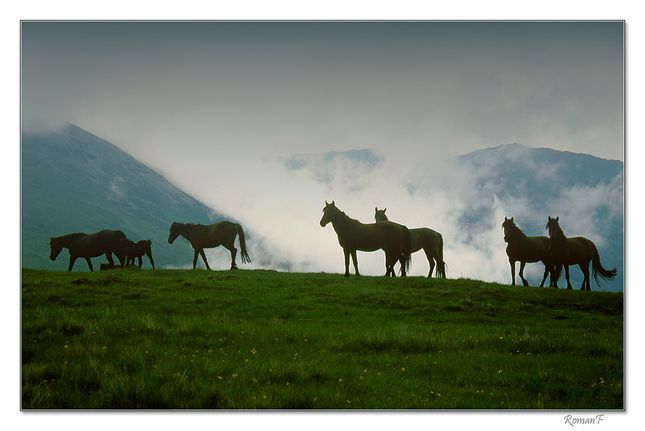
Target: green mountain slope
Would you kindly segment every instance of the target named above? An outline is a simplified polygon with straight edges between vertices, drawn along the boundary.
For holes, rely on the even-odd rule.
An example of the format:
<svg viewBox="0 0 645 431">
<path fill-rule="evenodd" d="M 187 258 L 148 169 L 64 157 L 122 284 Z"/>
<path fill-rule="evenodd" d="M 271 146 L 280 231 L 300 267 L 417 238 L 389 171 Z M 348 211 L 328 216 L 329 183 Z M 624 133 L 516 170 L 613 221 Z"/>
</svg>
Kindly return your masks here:
<svg viewBox="0 0 645 431">
<path fill-rule="evenodd" d="M 178 241 L 171 246 L 167 244 L 168 230 L 173 221 L 212 223 L 228 218 L 214 211 L 177 188 L 156 172 L 136 160 L 112 144 L 70 124 L 60 131 L 44 134 L 22 134 L 22 215 L 22 267 L 38 269 L 61 270 L 68 268 L 67 252 L 62 253 L 54 263 L 49 258 L 49 238 L 75 232 L 89 233 L 105 229 L 122 230 L 131 240 L 151 239 L 153 254 L 157 267 L 182 266 L 192 261 L 192 249 L 186 241 Z M 73 270 L 87 270 L 86 262 L 78 261 Z M 95 267 L 106 258 L 95 258 Z"/>
</svg>

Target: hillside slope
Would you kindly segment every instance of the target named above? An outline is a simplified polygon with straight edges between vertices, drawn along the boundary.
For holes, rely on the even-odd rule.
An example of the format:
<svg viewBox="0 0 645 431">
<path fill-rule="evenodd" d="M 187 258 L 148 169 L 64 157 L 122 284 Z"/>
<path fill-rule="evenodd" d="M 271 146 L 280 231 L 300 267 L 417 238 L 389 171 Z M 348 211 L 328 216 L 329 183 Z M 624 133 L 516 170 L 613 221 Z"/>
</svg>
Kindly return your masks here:
<svg viewBox="0 0 645 431">
<path fill-rule="evenodd" d="M 178 241 L 170 247 L 167 243 L 168 231 L 173 221 L 213 223 L 230 218 L 217 213 L 171 184 L 161 175 L 136 160 L 112 144 L 71 124 L 58 132 L 44 134 L 22 134 L 22 267 L 40 269 L 66 269 L 68 264 L 66 251 L 54 263 L 49 260 L 49 238 L 75 232 L 91 233 L 103 229 L 122 230 L 131 240 L 151 239 L 154 258 L 158 267 L 181 266 L 192 260 L 192 248 L 184 241 Z M 74 270 L 87 270 L 87 264 L 78 261 Z M 97 262 L 104 262 L 106 258 L 96 258 Z"/>
</svg>

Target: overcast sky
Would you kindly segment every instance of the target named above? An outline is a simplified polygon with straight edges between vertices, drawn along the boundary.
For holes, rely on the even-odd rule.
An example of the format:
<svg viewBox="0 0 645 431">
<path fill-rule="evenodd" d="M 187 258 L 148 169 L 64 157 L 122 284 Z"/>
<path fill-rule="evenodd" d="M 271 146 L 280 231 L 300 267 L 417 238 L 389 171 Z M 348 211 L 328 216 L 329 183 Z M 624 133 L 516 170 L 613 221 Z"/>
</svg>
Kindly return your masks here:
<svg viewBox="0 0 645 431">
<path fill-rule="evenodd" d="M 335 200 L 347 214 L 364 222 L 372 222 L 374 206 L 385 207 L 404 224 L 430 226 L 450 236 L 450 210 L 467 204 L 430 191 L 424 200 L 399 193 L 407 180 L 402 171 L 428 172 L 427 178 L 439 180 L 446 158 L 489 147 L 512 143 L 592 154 L 599 157 L 624 160 L 623 132 L 624 118 L 623 22 L 598 22 L 38 22 L 21 23 L 22 95 L 22 118 L 25 131 L 70 122 L 114 144 L 159 171 L 187 192 L 266 236 L 289 254 L 314 259 L 301 269 L 342 271 L 342 256 L 332 230 L 316 226 L 325 200 Z M 307 173 L 285 170 L 284 159 L 296 153 L 316 153 L 371 148 L 389 162 L 379 172 L 337 178 L 334 186 L 315 183 Z M 500 263 L 495 274 L 481 267 L 480 256 L 473 256 L 468 266 L 453 265 L 453 276 L 480 277 L 503 282 L 509 269 Z M 447 259 L 469 261 L 467 251 L 447 250 Z M 490 235 L 500 241 L 495 260 L 506 260 L 500 231 Z M 350 180 L 369 184 L 360 195 L 351 192 Z M 382 256 L 358 258 L 377 266 L 382 266 Z"/>
</svg>

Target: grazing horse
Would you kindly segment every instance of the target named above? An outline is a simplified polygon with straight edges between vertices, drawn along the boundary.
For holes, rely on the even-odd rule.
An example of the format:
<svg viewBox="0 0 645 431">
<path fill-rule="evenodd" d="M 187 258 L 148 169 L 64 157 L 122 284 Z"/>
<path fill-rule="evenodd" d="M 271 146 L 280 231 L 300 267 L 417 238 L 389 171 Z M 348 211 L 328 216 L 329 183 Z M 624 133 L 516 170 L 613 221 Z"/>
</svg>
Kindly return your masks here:
<svg viewBox="0 0 645 431">
<path fill-rule="evenodd" d="M 514 222 L 513 217 L 509 219 L 505 217 L 502 227 L 504 231 L 504 241 L 508 243 L 506 250 L 511 268 L 512 281 L 512 285 L 515 286 L 515 263 L 519 261 L 520 265 L 519 275 L 524 286 L 529 286 L 528 281 L 523 277 L 523 273 L 526 263 L 542 262 L 545 266 L 544 275 L 540 287 L 543 287 L 549 272 L 548 254 L 549 238 L 544 236 L 533 237 L 529 237 L 522 232 Z M 553 286 L 555 282 L 552 276 L 551 285 Z"/>
<path fill-rule="evenodd" d="M 92 264 L 90 258 L 99 256 L 105 254 L 109 263 L 110 268 L 114 268 L 114 262 L 112 256 L 114 252 L 123 267 L 124 261 L 121 239 L 127 238 L 122 231 L 103 230 L 93 234 L 75 233 L 49 239 L 51 249 L 50 258 L 53 262 L 61 252 L 63 248 L 67 248 L 70 254 L 70 259 L 68 271 L 71 271 L 76 259 L 80 257 L 85 258 L 89 268 L 93 272 Z"/>
<path fill-rule="evenodd" d="M 223 221 L 212 225 L 188 224 L 174 222 L 171 226 L 168 241 L 171 245 L 180 234 L 189 241 L 194 249 L 193 270 L 195 268 L 200 254 L 208 270 L 211 269 L 208 263 L 204 252 L 204 248 L 213 248 L 221 245 L 230 251 L 231 255 L 231 269 L 238 269 L 235 261 L 237 250 L 234 245 L 236 235 L 238 234 L 241 251 L 241 257 L 242 263 L 250 263 L 251 261 L 246 248 L 244 232 L 240 224 Z"/>
<path fill-rule="evenodd" d="M 617 272 L 616 268 L 609 270 L 603 268 L 600 261 L 599 254 L 595 245 L 591 240 L 581 237 L 567 238 L 559 225 L 559 217 L 553 218 L 549 216 L 546 228 L 549 232 L 550 241 L 548 251 L 549 259 L 552 265 L 564 265 L 565 273 L 567 281 L 567 288 L 572 289 L 569 277 L 569 265 L 578 265 L 583 273 L 584 277 L 581 290 L 585 290 L 590 291 L 590 278 L 589 269 L 590 263 L 595 281 L 600 286 L 599 276 L 605 280 L 611 280 L 616 276 Z M 556 272 L 552 267 L 552 273 Z"/>
<path fill-rule="evenodd" d="M 445 263 L 443 260 L 443 239 L 441 234 L 429 228 L 415 228 L 410 229 L 411 239 L 411 254 L 423 249 L 427 257 L 429 263 L 430 269 L 427 277 L 431 277 L 436 262 L 437 271 L 435 276 L 439 277 L 446 278 L 445 267 Z M 375 218 L 376 222 L 389 221 L 385 213 L 386 209 L 378 210 L 375 206 Z"/>
<path fill-rule="evenodd" d="M 375 251 L 383 248 L 386 256 L 386 276 L 395 276 L 394 266 L 398 260 L 401 264 L 401 275 L 405 276 L 409 267 L 411 244 L 410 232 L 405 226 L 391 222 L 385 222 L 370 224 L 364 224 L 348 216 L 335 206 L 335 201 L 327 203 L 323 210 L 323 215 L 320 221 L 321 227 L 325 227 L 330 221 L 338 237 L 339 243 L 343 249 L 345 260 L 345 277 L 349 277 L 349 257 L 352 257 L 356 275 L 360 276 L 357 259 L 356 251 Z"/>
<path fill-rule="evenodd" d="M 151 240 L 142 240 L 135 243 L 127 238 L 122 240 L 123 251 L 125 256 L 126 265 L 134 264 L 135 258 L 138 258 L 139 264 L 139 268 L 143 267 L 142 266 L 142 260 L 143 254 L 147 256 L 151 264 L 153 269 L 155 269 L 154 261 L 152 257 L 151 246 Z"/>
</svg>

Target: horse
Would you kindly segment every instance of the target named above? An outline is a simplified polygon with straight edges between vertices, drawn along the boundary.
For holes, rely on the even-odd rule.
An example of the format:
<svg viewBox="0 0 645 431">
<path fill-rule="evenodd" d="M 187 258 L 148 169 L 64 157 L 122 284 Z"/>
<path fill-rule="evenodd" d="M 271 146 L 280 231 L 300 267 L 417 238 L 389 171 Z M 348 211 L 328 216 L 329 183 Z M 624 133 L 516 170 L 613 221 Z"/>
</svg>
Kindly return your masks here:
<svg viewBox="0 0 645 431">
<path fill-rule="evenodd" d="M 411 239 L 410 232 L 407 227 L 393 222 L 385 222 L 370 224 L 364 224 L 348 216 L 335 206 L 335 202 L 329 203 L 325 200 L 325 206 L 323 210 L 323 215 L 320 221 L 320 226 L 325 227 L 330 221 L 338 237 L 339 244 L 343 248 L 345 261 L 345 277 L 349 277 L 349 258 L 351 254 L 356 276 L 360 276 L 356 251 L 375 251 L 380 249 L 384 250 L 386 258 L 386 276 L 395 277 L 394 266 L 398 260 L 401 264 L 401 276 L 406 276 L 406 271 L 409 267 L 411 248 Z"/>
<path fill-rule="evenodd" d="M 237 249 L 234 245 L 236 235 L 238 234 L 241 251 L 241 259 L 242 263 L 250 263 L 251 260 L 247 251 L 244 232 L 240 224 L 227 221 L 223 221 L 212 225 L 207 225 L 173 222 L 170 228 L 168 243 L 172 244 L 176 238 L 180 235 L 189 241 L 194 249 L 193 269 L 195 269 L 200 254 L 208 270 L 211 270 L 208 263 L 204 252 L 204 248 L 213 248 L 221 245 L 231 252 L 231 270 L 238 268 L 235 262 L 237 253 Z"/>
<path fill-rule="evenodd" d="M 443 260 L 443 239 L 441 234 L 429 228 L 415 228 L 410 229 L 411 239 L 411 254 L 423 249 L 427 257 L 429 263 L 430 269 L 427 277 L 430 278 L 436 265 L 437 269 L 436 274 L 437 277 L 446 278 L 445 267 L 445 263 Z M 386 209 L 379 210 L 375 206 L 375 222 L 389 221 L 385 213 Z"/>
<path fill-rule="evenodd" d="M 548 261 L 548 256 L 549 238 L 544 236 L 529 237 L 520 230 L 515 223 L 513 217 L 509 219 L 505 216 L 505 221 L 501 224 L 504 231 L 504 241 L 508 243 L 506 250 L 511 268 L 512 281 L 512 285 L 515 286 L 515 263 L 519 261 L 520 265 L 519 275 L 524 286 L 529 286 L 528 281 L 523 277 L 523 273 L 526 263 L 542 262 L 545 267 L 543 278 L 540 287 L 543 287 L 549 272 L 550 265 Z M 551 286 L 556 282 L 552 275 Z"/>
<path fill-rule="evenodd" d="M 105 254 L 109 263 L 110 268 L 114 268 L 114 262 L 112 256 L 114 252 L 123 267 L 124 259 L 121 240 L 127 238 L 122 231 L 104 230 L 92 234 L 78 233 L 74 233 L 58 237 L 50 238 L 50 249 L 51 247 L 50 259 L 54 262 L 64 247 L 67 248 L 70 254 L 70 259 L 68 271 L 71 271 L 76 259 L 80 257 L 85 258 L 91 272 L 93 268 L 90 258 L 99 256 Z"/>
<path fill-rule="evenodd" d="M 154 261 L 152 257 L 151 246 L 151 240 L 141 240 L 136 243 L 126 238 L 121 240 L 124 254 L 126 262 L 126 265 L 134 264 L 136 258 L 138 258 L 139 264 L 139 268 L 143 267 L 142 266 L 142 260 L 143 254 L 147 256 L 151 264 L 153 269 L 155 269 Z"/>
<path fill-rule="evenodd" d="M 584 275 L 584 279 L 580 290 L 584 290 L 591 291 L 590 282 L 589 266 L 591 265 L 593 276 L 599 287 L 601 286 L 599 278 L 606 280 L 612 280 L 617 274 L 616 268 L 609 270 L 603 268 L 601 264 L 599 254 L 597 248 L 593 242 L 587 238 L 581 237 L 567 238 L 559 225 L 559 217 L 553 218 L 549 217 L 545 229 L 548 229 L 550 240 L 548 250 L 548 255 L 552 265 L 560 264 L 564 266 L 568 289 L 572 289 L 569 277 L 569 265 L 578 265 Z"/>
</svg>

